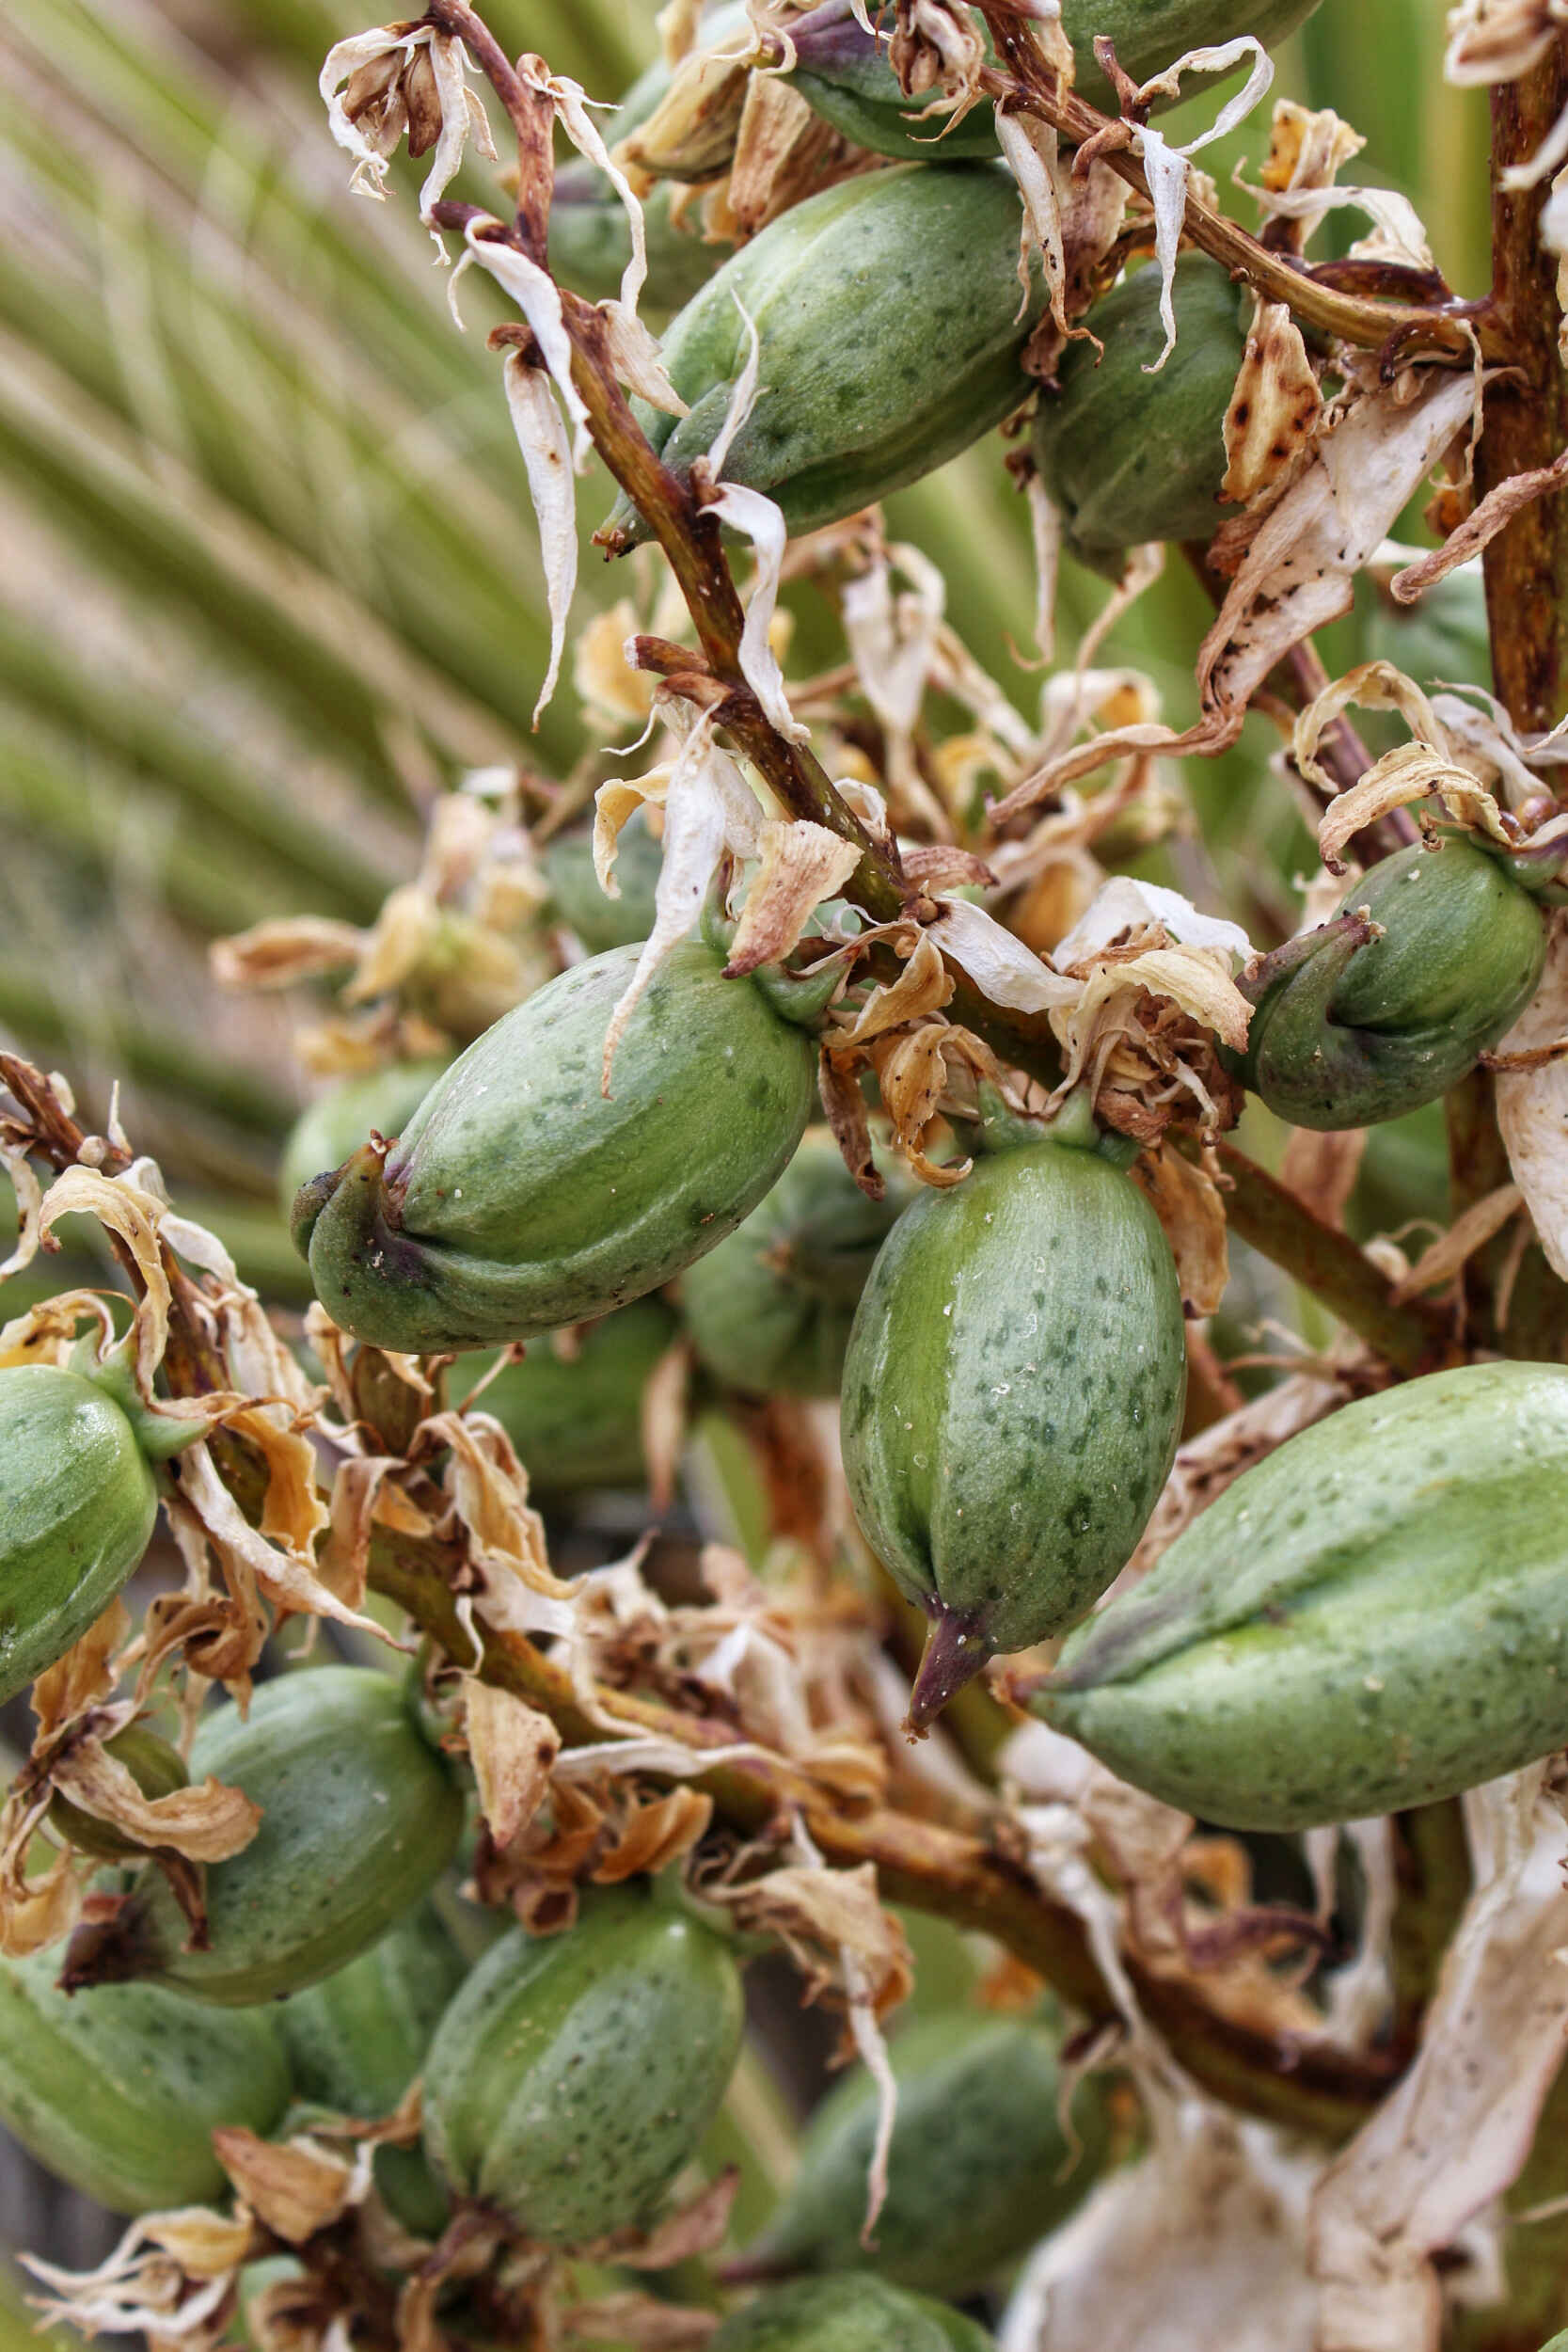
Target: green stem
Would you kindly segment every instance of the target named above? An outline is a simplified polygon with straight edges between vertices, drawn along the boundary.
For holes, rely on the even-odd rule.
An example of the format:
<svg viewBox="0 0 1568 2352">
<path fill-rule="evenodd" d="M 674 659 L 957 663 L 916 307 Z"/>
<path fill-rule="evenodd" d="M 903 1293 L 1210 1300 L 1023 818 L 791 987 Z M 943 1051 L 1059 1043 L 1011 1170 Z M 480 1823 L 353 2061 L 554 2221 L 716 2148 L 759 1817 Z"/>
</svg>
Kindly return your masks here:
<svg viewBox="0 0 1568 2352">
<path fill-rule="evenodd" d="M 1387 1278 L 1347 1234 L 1318 1217 L 1300 1198 L 1229 1143 L 1221 1140 L 1216 1147 L 1223 1178 L 1230 1184 L 1223 1198 L 1229 1229 L 1315 1295 L 1400 1373 L 1409 1377 L 1439 1368 L 1453 1353 L 1443 1316 L 1422 1301 L 1395 1302 Z"/>
</svg>

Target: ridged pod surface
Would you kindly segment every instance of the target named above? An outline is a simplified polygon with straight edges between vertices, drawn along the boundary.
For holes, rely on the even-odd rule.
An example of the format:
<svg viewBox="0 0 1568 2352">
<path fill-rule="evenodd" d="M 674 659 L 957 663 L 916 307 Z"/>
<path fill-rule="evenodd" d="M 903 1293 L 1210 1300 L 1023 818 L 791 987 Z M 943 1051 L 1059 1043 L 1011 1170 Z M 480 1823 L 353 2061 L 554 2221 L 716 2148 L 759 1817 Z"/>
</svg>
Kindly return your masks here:
<svg viewBox="0 0 1568 2352">
<path fill-rule="evenodd" d="M 784 1176 L 740 1227 L 682 1279 L 681 1306 L 698 1357 L 716 1378 L 739 1391 L 815 1396 L 837 1395 L 856 1306 L 879 1248 L 911 1198 L 910 1183 L 894 1170 L 883 1200 L 874 1202 L 855 1184 L 831 1134 L 808 1135 Z"/>
<path fill-rule="evenodd" d="M 1480 1785 L 1568 1743 L 1568 1369 L 1500 1361 L 1431 1375 L 1350 1405 L 1294 1438 L 1236 1481 L 1168 1548 L 1149 1576 L 1075 1633 L 1032 1707 L 1132 1784 L 1225 1827 L 1283 1831 L 1399 1811 Z"/>
<path fill-rule="evenodd" d="M 1188 252 L 1176 263 L 1173 299 L 1179 339 L 1159 374 L 1148 373 L 1165 338 L 1159 313 L 1161 274 L 1152 264 L 1140 269 L 1092 307 L 1085 322 L 1104 345 L 1102 358 L 1090 341 L 1072 342 L 1060 362 L 1058 390 L 1042 392 L 1032 440 L 1035 459 L 1047 492 L 1063 515 L 1069 548 L 1090 565 L 1117 572 L 1126 548 L 1150 541 L 1209 540 L 1233 508 L 1218 501 L 1227 464 L 1222 426 L 1246 345 L 1237 290 L 1222 265 L 1201 253 Z"/>
<path fill-rule="evenodd" d="M 658 1299 L 641 1299 L 574 1334 L 575 1353 L 561 1355 L 550 1338 L 530 1342 L 522 1361 L 506 1365 L 485 1387 L 475 1406 L 499 1421 L 529 1472 L 531 1490 L 542 1495 L 569 1494 L 592 1488 L 641 1486 L 645 1473 L 641 1408 L 647 1380 L 680 1335 L 680 1319 Z M 451 1378 L 454 1401 L 461 1402 L 495 1359 L 467 1359 Z"/>
<path fill-rule="evenodd" d="M 391 2114 L 423 2066 L 435 2027 L 466 1975 L 465 1963 L 429 1903 L 412 1910 L 368 1951 L 331 1977 L 284 2002 L 277 2012 L 297 2094 L 333 2110 L 370 2120 Z M 437 2234 L 444 2224 L 448 2203 L 420 2147 L 378 2147 L 373 2166 L 381 2197 L 404 2226 L 422 2234 Z"/>
<path fill-rule="evenodd" d="M 665 330 L 661 356 L 690 413 L 680 421 L 636 402 L 640 422 L 677 474 L 710 448 L 750 352 L 750 321 L 760 338 L 759 391 L 724 460 L 724 480 L 765 492 L 780 505 L 790 532 L 808 532 L 929 473 L 1001 422 L 1032 389 L 1019 358 L 1044 299 L 1039 277 L 1022 313 L 1018 264 L 1022 215 L 1017 184 L 997 166 L 914 166 L 859 176 L 796 204 L 738 250 Z M 623 497 L 609 522 L 629 545 L 647 535 L 644 524 Z"/>
<path fill-rule="evenodd" d="M 1043 2021 L 969 2010 L 921 2019 L 895 2037 L 889 2053 L 900 2094 L 889 2161 L 888 2190 L 868 2251 L 861 2245 L 865 2189 L 878 2127 L 879 2093 L 863 2072 L 834 2088 L 813 2117 L 801 2145 L 800 2169 L 754 2254 L 774 2269 L 869 2269 L 895 2283 L 939 2296 L 963 2296 L 1066 2219 L 1097 2177 L 1107 2141 L 1107 2118 L 1097 2083 L 1082 2085 L 1072 2107 L 1070 2140 L 1060 2111 L 1059 2031 Z"/>
<path fill-rule="evenodd" d="M 1288 944 L 1242 984 L 1255 1003 L 1245 1053 L 1231 1061 L 1237 1074 L 1280 1117 L 1296 1125 L 1325 1131 L 1365 1126 L 1401 1116 L 1446 1093 L 1506 1031 L 1535 993 L 1544 962 L 1547 931 L 1539 907 L 1496 859 L 1462 837 L 1449 836 L 1434 850 L 1417 844 L 1386 857 L 1349 885 L 1331 921 Z M 1354 918 L 1364 911 L 1382 932 L 1372 937 Z"/>
<path fill-rule="evenodd" d="M 372 1669 L 323 1665 L 288 1674 L 256 1691 L 247 1720 L 227 1703 L 206 1719 L 192 1746 L 191 1775 L 238 1786 L 262 1808 L 261 1826 L 246 1848 L 206 1870 L 209 1948 L 187 1951 L 185 1921 L 162 1878 L 147 1873 L 117 1918 L 101 1929 L 79 1930 L 71 1946 L 67 1981 L 84 1985 L 131 1977 L 153 1979 L 204 2002 L 241 2007 L 298 1991 L 334 1973 L 380 1938 L 423 1895 L 455 1852 L 464 1812 L 460 1790 L 412 1722 L 401 1683 Z"/>
<path fill-rule="evenodd" d="M 789 24 L 802 63 L 788 79 L 816 110 L 858 145 L 902 160 L 951 160 L 997 152 L 994 119 L 989 105 L 978 106 L 943 136 L 942 114 L 919 119 L 932 96 L 903 97 L 884 48 L 856 22 L 850 0 L 830 0 Z M 1076 94 L 1114 116 L 1119 107 L 1093 52 L 1094 38 L 1102 34 L 1113 40 L 1118 61 L 1136 82 L 1147 81 L 1189 50 L 1249 34 L 1270 49 L 1291 35 L 1313 13 L 1318 0 L 1063 0 L 1062 22 L 1074 54 Z M 1184 80 L 1182 96 L 1204 89 L 1204 77 L 1195 74 Z M 1159 98 L 1154 110 L 1172 102 Z"/>
<path fill-rule="evenodd" d="M 265 2137 L 278 2123 L 291 2092 L 287 2061 L 272 2018 L 268 2013 L 213 2014 L 155 1986 L 112 1985 L 68 1996 L 53 1983 L 58 1955 L 42 1952 L 25 1961 L 0 1963 L 0 2121 L 41 2165 L 73 2188 L 123 2215 L 210 2201 L 227 2192 L 228 2180 L 210 2144 L 212 2129 L 222 2124 L 245 2126 Z"/>
<path fill-rule="evenodd" d="M 331 1185 L 301 1193 L 294 1223 L 323 1305 L 354 1335 L 387 1348 L 421 1351 L 529 1338 L 604 1313 L 662 1284 L 725 1236 L 765 1193 L 798 1147 L 815 1094 L 816 1052 L 804 1033 L 779 1017 L 750 979 L 724 980 L 720 956 L 698 940 L 677 945 L 641 997 L 618 1047 L 610 1099 L 601 1094 L 602 1056 L 610 1013 L 633 975 L 640 950 L 626 946 L 566 971 L 494 1025 L 448 1069 L 384 1163 L 372 1151 L 356 1156 Z"/>
<path fill-rule="evenodd" d="M 726 2321 L 711 2341 L 709 2352 L 990 2352 L 992 2341 L 985 2330 L 960 2313 L 865 2273 L 805 2280 L 768 2291 Z"/>
<path fill-rule="evenodd" d="M 695 2153 L 723 2095 L 739 2051 L 743 1996 L 729 1945 L 702 1923 L 640 1887 L 593 1893 L 573 1929 L 545 1940 L 510 1932 L 479 1963 L 444 2015 L 431 2048 L 424 2079 L 426 2144 L 453 2193 L 499 2209 L 532 2238 L 560 2247 L 583 2245 L 651 2218 L 675 2176 Z"/>
<path fill-rule="evenodd" d="M 351 1153 L 366 1142 L 372 1130 L 388 1137 L 396 1136 L 448 1065 L 442 1058 L 390 1063 L 372 1072 L 341 1080 L 306 1108 L 286 1139 L 279 1164 L 278 1191 L 286 1216 L 300 1187 L 324 1171 L 335 1170 Z"/>
<path fill-rule="evenodd" d="M 80 1374 L 41 1364 L 0 1368 L 0 1702 L 10 1698 L 67 1650 L 98 1616 L 141 1561 L 157 1515 L 157 1487 L 131 1422 L 106 1390 Z"/>
<path fill-rule="evenodd" d="M 1185 1326 L 1171 1252 L 1151 1207 L 1122 1169 L 1094 1148 L 1093 1128 L 1063 1114 L 1059 1136 L 981 1158 L 960 1185 L 924 1198 L 902 1216 L 879 1254 L 856 1315 L 843 1382 L 843 1454 L 852 1501 L 866 1537 L 908 1598 L 923 1608 L 933 1625 L 911 1703 L 911 1723 L 918 1728 L 995 1652 L 1020 1649 L 1071 1626 L 1125 1565 L 1152 1510 L 1173 1460 L 1185 1395 Z"/>
</svg>

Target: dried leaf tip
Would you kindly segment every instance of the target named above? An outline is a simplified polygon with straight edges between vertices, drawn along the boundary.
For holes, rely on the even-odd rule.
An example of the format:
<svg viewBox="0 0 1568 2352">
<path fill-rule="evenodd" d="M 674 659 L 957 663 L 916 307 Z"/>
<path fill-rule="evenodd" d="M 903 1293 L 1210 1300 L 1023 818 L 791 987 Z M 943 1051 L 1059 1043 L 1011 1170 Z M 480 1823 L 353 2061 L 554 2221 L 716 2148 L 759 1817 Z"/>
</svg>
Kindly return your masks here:
<svg viewBox="0 0 1568 2352">
<path fill-rule="evenodd" d="M 994 1653 L 977 1628 L 974 1617 L 952 1611 L 938 1601 L 930 1611 L 930 1623 L 903 1727 L 911 1740 L 922 1738 L 951 1699 L 981 1672 Z"/>
</svg>

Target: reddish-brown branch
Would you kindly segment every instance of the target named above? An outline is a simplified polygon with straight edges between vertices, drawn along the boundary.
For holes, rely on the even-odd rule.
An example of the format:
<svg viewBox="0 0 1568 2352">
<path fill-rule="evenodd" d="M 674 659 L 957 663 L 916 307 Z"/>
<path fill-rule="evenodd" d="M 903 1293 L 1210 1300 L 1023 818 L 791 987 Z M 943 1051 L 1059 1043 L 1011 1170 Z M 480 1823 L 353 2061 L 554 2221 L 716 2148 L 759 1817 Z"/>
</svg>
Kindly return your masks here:
<svg viewBox="0 0 1568 2352">
<path fill-rule="evenodd" d="M 1476 468 L 1477 499 L 1516 473 L 1550 464 L 1568 444 L 1568 381 L 1558 353 L 1557 257 L 1542 246 L 1538 220 L 1550 183 L 1513 193 L 1501 183 L 1508 168 L 1529 161 L 1568 102 L 1568 35 L 1559 35 L 1533 72 L 1492 92 L 1494 301 L 1513 355 L 1513 369 L 1487 386 Z M 1544 732 L 1561 716 L 1568 697 L 1568 500 L 1553 495 L 1527 505 L 1487 547 L 1483 559 L 1496 690 L 1521 731 Z"/>
</svg>

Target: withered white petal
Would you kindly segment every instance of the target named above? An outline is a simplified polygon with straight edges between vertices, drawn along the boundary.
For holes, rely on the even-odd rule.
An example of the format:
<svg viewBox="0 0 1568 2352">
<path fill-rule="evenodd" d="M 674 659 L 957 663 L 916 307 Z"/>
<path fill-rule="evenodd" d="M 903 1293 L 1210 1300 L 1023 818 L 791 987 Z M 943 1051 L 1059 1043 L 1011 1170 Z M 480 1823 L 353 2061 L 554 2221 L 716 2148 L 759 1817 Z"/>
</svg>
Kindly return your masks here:
<svg viewBox="0 0 1568 2352">
<path fill-rule="evenodd" d="M 792 716 L 785 694 L 782 671 L 768 638 L 779 588 L 786 534 L 783 515 L 776 503 L 759 491 L 723 483 L 708 510 L 752 541 L 756 558 L 756 577 L 746 611 L 739 653 L 741 671 L 773 726 L 789 740 L 801 744 L 809 740 L 809 729 Z"/>
<path fill-rule="evenodd" d="M 939 899 L 940 914 L 927 929 L 944 954 L 958 963 L 990 1002 L 1020 1011 L 1034 1012 L 1076 1004 L 1082 993 L 1081 984 L 1054 973 L 1020 940 L 979 907 L 967 900 L 945 897 Z"/>
<path fill-rule="evenodd" d="M 566 622 L 576 584 L 578 551 L 571 453 L 563 421 L 549 380 L 543 373 L 527 365 L 520 353 L 511 351 L 504 365 L 504 384 L 512 420 L 524 458 L 540 536 L 551 630 L 548 668 L 532 713 L 535 728 L 554 691 L 564 646 Z"/>
</svg>

